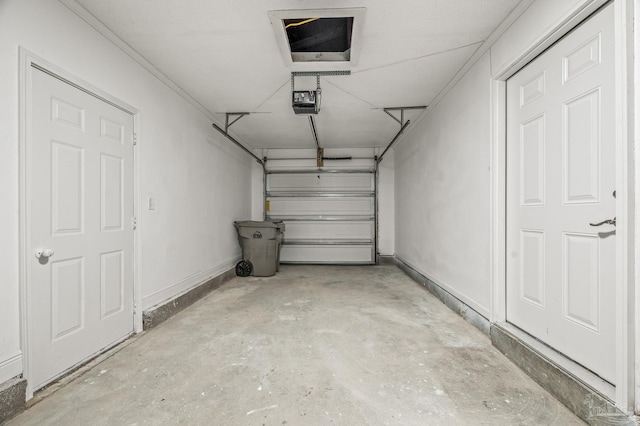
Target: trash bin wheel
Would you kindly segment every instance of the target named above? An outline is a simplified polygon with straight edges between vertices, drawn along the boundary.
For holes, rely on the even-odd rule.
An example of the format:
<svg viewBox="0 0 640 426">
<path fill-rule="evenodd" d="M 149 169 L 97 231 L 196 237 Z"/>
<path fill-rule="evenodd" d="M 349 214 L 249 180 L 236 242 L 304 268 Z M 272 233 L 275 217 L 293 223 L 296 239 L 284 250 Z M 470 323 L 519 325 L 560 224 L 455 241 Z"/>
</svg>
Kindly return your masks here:
<svg viewBox="0 0 640 426">
<path fill-rule="evenodd" d="M 244 277 L 250 276 L 253 270 L 252 264 L 248 261 L 242 260 L 236 265 L 235 270 L 237 276 Z"/>
</svg>

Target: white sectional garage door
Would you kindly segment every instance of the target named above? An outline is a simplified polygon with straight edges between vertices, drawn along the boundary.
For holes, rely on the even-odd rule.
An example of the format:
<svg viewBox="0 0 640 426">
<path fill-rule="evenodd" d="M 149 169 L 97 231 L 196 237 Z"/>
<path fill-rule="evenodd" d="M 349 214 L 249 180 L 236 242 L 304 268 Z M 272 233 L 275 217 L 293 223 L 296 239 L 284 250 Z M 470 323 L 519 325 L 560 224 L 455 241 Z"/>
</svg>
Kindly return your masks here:
<svg viewBox="0 0 640 426">
<path fill-rule="evenodd" d="M 375 264 L 375 172 L 371 170 L 312 170 L 291 171 L 277 170 L 267 171 L 267 186 L 266 190 L 267 218 L 274 220 L 284 220 L 286 227 L 285 236 L 281 254 L 281 262 L 289 263 Z"/>
</svg>

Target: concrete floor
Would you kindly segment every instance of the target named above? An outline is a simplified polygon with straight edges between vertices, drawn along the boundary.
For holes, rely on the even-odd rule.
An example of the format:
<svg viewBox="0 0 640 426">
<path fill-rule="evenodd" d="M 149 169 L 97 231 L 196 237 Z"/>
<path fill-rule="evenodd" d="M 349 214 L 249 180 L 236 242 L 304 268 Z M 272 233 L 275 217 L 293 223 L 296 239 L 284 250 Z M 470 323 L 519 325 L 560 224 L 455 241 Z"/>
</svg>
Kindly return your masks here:
<svg viewBox="0 0 640 426">
<path fill-rule="evenodd" d="M 8 425 L 161 425 L 165 424 L 224 425 L 550 425 L 584 424 L 490 345 L 489 338 L 455 314 L 394 266 L 364 267 L 306 266 L 283 265 L 277 276 L 265 278 L 236 278 L 159 326 L 135 338 L 13 420 Z"/>
</svg>

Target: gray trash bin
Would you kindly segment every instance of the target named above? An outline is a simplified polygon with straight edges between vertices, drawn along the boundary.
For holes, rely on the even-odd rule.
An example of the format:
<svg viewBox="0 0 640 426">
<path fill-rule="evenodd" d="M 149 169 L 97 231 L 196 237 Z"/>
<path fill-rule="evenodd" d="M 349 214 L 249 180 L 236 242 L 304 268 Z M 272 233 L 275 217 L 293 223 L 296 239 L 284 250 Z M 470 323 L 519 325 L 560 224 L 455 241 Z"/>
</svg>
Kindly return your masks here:
<svg viewBox="0 0 640 426">
<path fill-rule="evenodd" d="M 237 230 L 238 240 L 242 250 L 242 256 L 243 260 L 236 265 L 236 274 L 240 276 L 273 276 L 279 269 L 279 256 L 285 228 L 284 223 L 271 221 L 236 221 L 234 224 Z"/>
<path fill-rule="evenodd" d="M 276 236 L 278 248 L 277 246 L 277 251 L 276 270 L 279 271 L 280 261 L 280 255 L 282 244 L 282 242 L 284 238 L 285 224 L 281 221 L 275 221 L 271 222 L 273 223 L 277 226 L 278 230 L 277 237 Z"/>
</svg>

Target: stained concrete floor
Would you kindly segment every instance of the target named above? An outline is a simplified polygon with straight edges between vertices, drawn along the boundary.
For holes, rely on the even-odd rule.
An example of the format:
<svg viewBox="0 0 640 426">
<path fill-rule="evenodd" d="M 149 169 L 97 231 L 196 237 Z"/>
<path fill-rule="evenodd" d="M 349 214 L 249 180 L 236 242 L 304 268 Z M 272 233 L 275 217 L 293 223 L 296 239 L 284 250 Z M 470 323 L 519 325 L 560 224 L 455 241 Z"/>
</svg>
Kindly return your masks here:
<svg viewBox="0 0 640 426">
<path fill-rule="evenodd" d="M 489 339 L 393 266 L 365 267 L 307 266 L 283 265 L 277 276 L 265 278 L 236 278 L 159 326 L 136 337 L 14 419 L 8 425 L 329 425 L 570 425 L 583 423 L 491 346 Z"/>
</svg>

